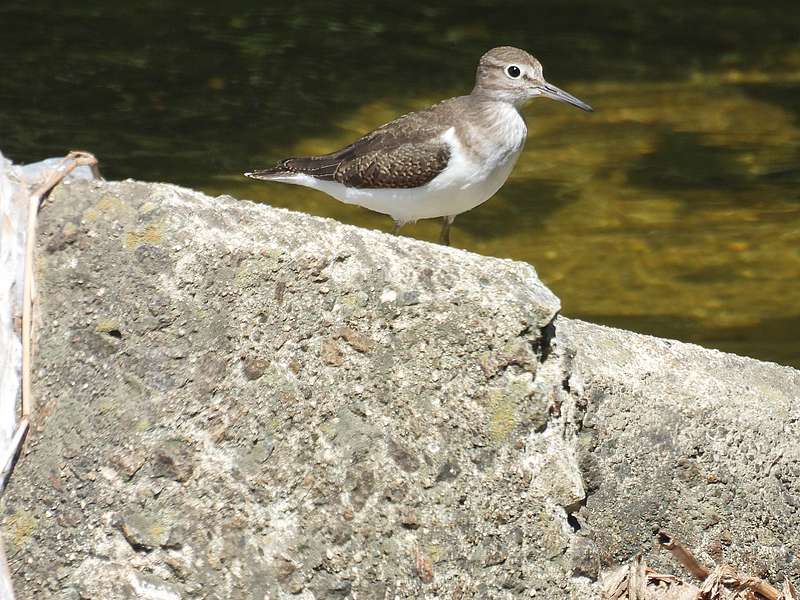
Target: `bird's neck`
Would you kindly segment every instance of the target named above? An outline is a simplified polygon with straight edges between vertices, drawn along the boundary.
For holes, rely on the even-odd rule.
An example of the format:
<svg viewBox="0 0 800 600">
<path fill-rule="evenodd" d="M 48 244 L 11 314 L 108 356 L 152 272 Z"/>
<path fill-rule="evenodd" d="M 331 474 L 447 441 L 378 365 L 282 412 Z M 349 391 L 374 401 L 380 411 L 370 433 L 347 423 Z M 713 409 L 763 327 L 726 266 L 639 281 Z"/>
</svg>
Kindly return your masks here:
<svg viewBox="0 0 800 600">
<path fill-rule="evenodd" d="M 501 161 L 504 157 L 518 152 L 524 144 L 528 132 L 523 118 L 513 104 L 486 97 L 470 97 L 467 112 L 467 118 L 461 119 L 456 126 L 456 133 L 463 146 L 480 161 Z"/>
<path fill-rule="evenodd" d="M 518 97 L 509 90 L 498 87 L 489 87 L 476 83 L 470 95 L 483 102 L 505 103 L 513 107 L 518 111 L 524 105 L 525 100 Z"/>
</svg>

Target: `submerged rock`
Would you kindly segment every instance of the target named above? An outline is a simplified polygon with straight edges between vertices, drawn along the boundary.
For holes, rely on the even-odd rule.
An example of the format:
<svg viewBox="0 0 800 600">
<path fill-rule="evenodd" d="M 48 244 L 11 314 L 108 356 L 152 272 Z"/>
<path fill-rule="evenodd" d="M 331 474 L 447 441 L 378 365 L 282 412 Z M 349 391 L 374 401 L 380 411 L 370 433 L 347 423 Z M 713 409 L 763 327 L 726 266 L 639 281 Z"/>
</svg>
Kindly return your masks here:
<svg viewBox="0 0 800 600">
<path fill-rule="evenodd" d="M 661 525 L 687 540 L 701 555 L 711 541 L 723 538 L 727 558 L 796 578 L 799 516 L 788 498 L 798 496 L 799 373 L 791 369 L 557 317 L 559 302 L 526 264 L 486 257 L 227 198 L 212 198 L 176 186 L 125 182 L 59 186 L 41 215 L 38 264 L 40 304 L 34 428 L 3 500 L 3 529 L 18 597 L 149 598 L 599 598 L 598 570 L 644 551 L 657 564 L 652 531 Z"/>
</svg>

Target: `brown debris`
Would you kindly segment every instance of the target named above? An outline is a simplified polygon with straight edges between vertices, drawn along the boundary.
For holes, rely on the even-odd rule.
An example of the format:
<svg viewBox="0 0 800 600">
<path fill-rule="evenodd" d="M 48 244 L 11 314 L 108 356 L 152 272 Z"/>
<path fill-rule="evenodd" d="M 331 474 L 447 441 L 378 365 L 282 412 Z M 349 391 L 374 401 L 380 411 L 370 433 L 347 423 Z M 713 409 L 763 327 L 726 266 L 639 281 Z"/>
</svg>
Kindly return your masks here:
<svg viewBox="0 0 800 600">
<path fill-rule="evenodd" d="M 602 600 L 799 600 L 795 588 L 790 582 L 786 581 L 781 592 L 764 580 L 739 573 L 733 566 L 723 564 L 718 566 L 712 571 L 698 561 L 689 549 L 664 530 L 658 532 L 659 542 L 662 547 L 670 552 L 674 558 L 696 578 L 703 581 L 700 587 L 687 583 L 672 575 L 660 574 L 649 568 L 641 555 L 635 558 L 633 564 L 619 567 L 601 574 Z"/>
<path fill-rule="evenodd" d="M 699 589 L 693 586 L 685 584 L 673 576 L 657 573 L 649 568 L 641 556 L 637 556 L 632 565 L 619 567 L 612 571 L 604 573 L 601 577 L 602 593 L 603 600 L 648 600 L 652 599 L 669 600 L 696 600 Z"/>
<path fill-rule="evenodd" d="M 699 563 L 687 548 L 675 540 L 672 535 L 662 529 L 658 534 L 660 544 L 672 554 L 694 577 L 705 580 L 698 600 L 712 600 L 723 597 L 721 593 L 722 586 L 738 588 L 741 592 L 734 597 L 757 600 L 763 598 L 770 600 L 779 600 L 781 593 L 768 583 L 758 578 L 740 574 L 731 565 L 720 565 L 712 572 L 707 568 Z"/>
<path fill-rule="evenodd" d="M 779 600 L 799 600 L 800 596 L 798 596 L 797 592 L 793 584 L 787 580 L 784 584 L 781 596 L 780 595 Z"/>
</svg>

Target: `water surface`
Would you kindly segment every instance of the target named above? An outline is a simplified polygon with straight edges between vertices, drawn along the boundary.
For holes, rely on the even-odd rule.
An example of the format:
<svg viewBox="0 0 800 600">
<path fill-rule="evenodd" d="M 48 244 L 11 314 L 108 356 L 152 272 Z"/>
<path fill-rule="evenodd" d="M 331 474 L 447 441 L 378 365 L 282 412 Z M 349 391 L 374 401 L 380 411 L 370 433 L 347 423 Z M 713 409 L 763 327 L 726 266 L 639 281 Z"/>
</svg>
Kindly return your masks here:
<svg viewBox="0 0 800 600">
<path fill-rule="evenodd" d="M 16 162 L 34 161 L 78 146 L 97 153 L 107 177 L 170 181 L 217 194 L 230 194 L 388 231 L 391 220 L 309 190 L 246 180 L 239 174 L 290 154 L 331 151 L 397 115 L 470 90 L 477 58 L 492 45 L 513 44 L 530 50 L 543 61 L 548 79 L 595 106 L 593 115 L 547 100 L 536 100 L 524 111 L 531 134 L 511 179 L 492 200 L 455 220 L 453 244 L 473 251 L 529 261 L 562 300 L 564 314 L 800 367 L 800 70 L 800 11 L 794 2 L 729 2 L 722 8 L 667 0 L 652 6 L 631 0 L 519 2 L 465 1 L 434 4 L 387 2 L 376 5 L 314 1 L 273 4 L 251 1 L 136 2 L 115 6 L 94 0 L 69 5 L 51 0 L 5 0 L 0 6 L 0 68 L 0 148 Z M 421 222 L 403 232 L 424 239 L 437 239 L 438 222 Z"/>
</svg>

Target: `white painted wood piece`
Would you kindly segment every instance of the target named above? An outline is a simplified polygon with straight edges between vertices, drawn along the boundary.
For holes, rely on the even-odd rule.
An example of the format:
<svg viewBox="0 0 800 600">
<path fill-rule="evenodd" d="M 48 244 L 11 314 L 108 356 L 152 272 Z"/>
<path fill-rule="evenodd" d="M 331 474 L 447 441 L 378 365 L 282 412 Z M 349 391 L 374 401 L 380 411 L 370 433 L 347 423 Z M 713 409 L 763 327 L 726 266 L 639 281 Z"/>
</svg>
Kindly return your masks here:
<svg viewBox="0 0 800 600">
<path fill-rule="evenodd" d="M 29 198 L 27 187 L 20 182 L 12 164 L 0 152 L 0 458 L 4 458 L 11 452 L 12 444 L 18 421 L 17 415 L 20 396 L 22 357 L 21 331 L 25 243 Z M 0 469 L 6 469 L 0 475 L 0 489 L 4 488 L 10 462 L 0 463 Z"/>
</svg>

